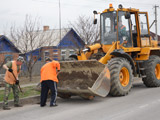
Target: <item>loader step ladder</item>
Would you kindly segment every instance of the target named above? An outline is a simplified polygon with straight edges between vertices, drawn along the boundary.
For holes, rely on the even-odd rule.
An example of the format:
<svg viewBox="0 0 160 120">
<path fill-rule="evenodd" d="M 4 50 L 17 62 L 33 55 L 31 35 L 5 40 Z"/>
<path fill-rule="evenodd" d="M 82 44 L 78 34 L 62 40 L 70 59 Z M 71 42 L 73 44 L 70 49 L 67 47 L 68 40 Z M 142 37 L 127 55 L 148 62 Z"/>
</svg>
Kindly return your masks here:
<svg viewBox="0 0 160 120">
<path fill-rule="evenodd" d="M 144 76 L 144 71 L 145 69 L 142 65 L 144 61 L 136 61 L 137 68 L 137 72 L 140 78 L 145 78 L 146 76 L 145 74 Z"/>
</svg>

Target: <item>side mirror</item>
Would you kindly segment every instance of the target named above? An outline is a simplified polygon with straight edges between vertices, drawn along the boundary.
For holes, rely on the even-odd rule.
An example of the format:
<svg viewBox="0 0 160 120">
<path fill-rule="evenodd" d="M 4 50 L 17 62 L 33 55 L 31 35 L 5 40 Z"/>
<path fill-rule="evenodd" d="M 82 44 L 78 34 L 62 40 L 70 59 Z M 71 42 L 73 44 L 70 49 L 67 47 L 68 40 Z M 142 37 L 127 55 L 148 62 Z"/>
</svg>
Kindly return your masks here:
<svg viewBox="0 0 160 120">
<path fill-rule="evenodd" d="M 123 8 L 122 4 L 119 4 L 118 8 L 120 9 L 124 9 Z"/>
<path fill-rule="evenodd" d="M 93 12 L 94 16 L 94 20 L 93 24 L 97 24 L 97 21 L 96 16 L 98 13 L 95 9 Z"/>
<path fill-rule="evenodd" d="M 125 17 L 125 19 L 130 19 L 130 13 L 128 12 L 126 12 Z"/>
<path fill-rule="evenodd" d="M 94 19 L 94 20 L 93 24 L 97 24 L 97 19 Z"/>
</svg>

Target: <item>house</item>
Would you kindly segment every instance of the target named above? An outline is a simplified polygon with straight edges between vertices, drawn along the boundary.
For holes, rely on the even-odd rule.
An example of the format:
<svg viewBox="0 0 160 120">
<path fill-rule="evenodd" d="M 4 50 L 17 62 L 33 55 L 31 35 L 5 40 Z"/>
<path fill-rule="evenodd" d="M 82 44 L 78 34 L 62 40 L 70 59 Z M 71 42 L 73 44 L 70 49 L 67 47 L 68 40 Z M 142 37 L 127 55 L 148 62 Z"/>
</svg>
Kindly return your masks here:
<svg viewBox="0 0 160 120">
<path fill-rule="evenodd" d="M 33 51 L 29 52 L 25 54 L 23 54 L 24 58 L 25 56 L 28 62 L 29 61 L 31 56 L 32 56 L 33 60 L 38 61 L 36 60 L 44 62 L 47 57 L 52 58 L 54 60 L 60 60 L 61 59 L 60 54 L 60 49 L 59 49 L 55 46 L 45 46 L 40 48 L 39 48 Z"/>
<path fill-rule="evenodd" d="M 0 37 L 0 63 L 1 63 L 15 59 L 19 56 L 20 50 L 17 48 L 15 46 L 6 36 L 2 35 Z"/>
<path fill-rule="evenodd" d="M 71 28 L 62 39 L 59 43 L 57 47 L 61 50 L 61 58 L 62 60 L 67 59 L 70 55 L 75 53 L 75 51 L 83 49 L 85 45 L 84 41 L 80 38 L 78 34 Z"/>
<path fill-rule="evenodd" d="M 59 55 L 61 60 L 63 60 L 67 59 L 70 55 L 75 53 L 76 51 L 84 48 L 85 44 L 84 42 L 80 37 L 75 31 L 73 28 L 67 28 L 61 29 L 61 38 L 60 35 L 60 30 L 58 29 L 49 29 L 49 26 L 44 26 L 43 32 L 44 30 L 47 33 L 54 32 L 52 33 L 53 35 L 52 39 L 53 38 L 52 42 L 53 41 L 51 44 L 51 46 L 57 46 L 58 48 L 61 52 L 61 53 L 57 55 Z"/>
<path fill-rule="evenodd" d="M 69 57 L 69 55 L 74 54 L 74 53 L 76 50 L 84 48 L 85 44 L 81 38 L 79 36 L 72 28 L 68 29 L 61 29 L 61 38 L 60 35 L 60 30 L 58 29 L 49 29 L 49 26 L 44 26 L 43 31 L 38 31 L 40 32 L 45 35 L 44 36 L 44 37 L 47 41 L 51 41 L 46 44 L 42 44 L 44 45 L 42 47 L 27 53 L 26 53 L 28 61 L 29 59 L 29 55 L 30 57 L 32 53 L 32 57 L 34 57 L 40 61 L 44 61 L 46 57 L 49 57 L 53 59 L 54 60 L 63 60 Z M 49 37 L 47 39 L 47 36 L 51 36 Z M 38 42 L 38 39 L 37 40 Z"/>
</svg>

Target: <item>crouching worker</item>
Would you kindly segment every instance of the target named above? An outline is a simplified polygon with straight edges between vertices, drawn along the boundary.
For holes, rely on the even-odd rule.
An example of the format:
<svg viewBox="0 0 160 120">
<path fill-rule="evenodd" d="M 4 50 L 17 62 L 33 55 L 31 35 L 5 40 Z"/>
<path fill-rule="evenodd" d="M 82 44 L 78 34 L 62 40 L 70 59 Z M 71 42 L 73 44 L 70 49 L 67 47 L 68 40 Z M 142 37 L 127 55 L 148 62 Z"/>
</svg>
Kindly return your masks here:
<svg viewBox="0 0 160 120">
<path fill-rule="evenodd" d="M 21 107 L 23 106 L 19 104 L 19 92 L 18 85 L 19 83 L 18 76 L 20 72 L 21 68 L 21 66 L 24 61 L 23 57 L 19 56 L 16 61 L 11 61 L 3 65 L 3 68 L 6 69 L 5 80 L 5 86 L 4 99 L 3 108 L 4 110 L 8 110 L 12 109 L 8 107 L 8 98 L 12 87 L 14 98 L 14 106 L 17 107 Z M 14 78 L 16 77 L 16 79 Z M 15 77 L 14 76 L 15 74 Z"/>
<path fill-rule="evenodd" d="M 57 90 L 57 85 L 58 81 L 57 76 L 60 71 L 60 66 L 59 62 L 53 60 L 53 62 L 50 58 L 46 58 L 46 63 L 41 69 L 41 81 L 40 79 L 41 85 L 41 99 L 40 106 L 42 107 L 46 106 L 47 97 L 49 89 L 51 90 L 51 96 L 50 107 L 54 107 L 58 105 L 56 104 Z"/>
</svg>

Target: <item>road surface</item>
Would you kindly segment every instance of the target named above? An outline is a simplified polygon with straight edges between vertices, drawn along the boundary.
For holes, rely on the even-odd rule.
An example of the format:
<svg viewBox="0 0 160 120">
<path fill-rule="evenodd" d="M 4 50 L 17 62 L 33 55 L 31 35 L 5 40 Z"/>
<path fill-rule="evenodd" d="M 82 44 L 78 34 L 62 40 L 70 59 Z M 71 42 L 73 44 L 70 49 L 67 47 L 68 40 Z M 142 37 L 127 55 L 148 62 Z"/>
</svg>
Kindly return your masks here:
<svg viewBox="0 0 160 120">
<path fill-rule="evenodd" d="M 109 96 L 105 98 L 96 97 L 95 99 L 90 101 L 86 100 L 84 100 L 78 97 L 74 97 L 71 99 L 66 100 L 58 98 L 57 102 L 59 106 L 57 107 L 49 107 L 49 102 L 46 107 L 41 108 L 38 104 L 30 105 L 25 105 L 24 107 L 20 108 L 13 108 L 9 111 L 6 111 L 0 110 L 0 120 L 160 120 L 160 88 L 146 88 L 141 81 L 137 83 L 135 83 L 133 88 L 129 95 L 124 97 L 113 97 Z"/>
</svg>

